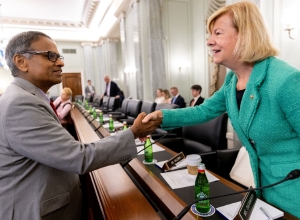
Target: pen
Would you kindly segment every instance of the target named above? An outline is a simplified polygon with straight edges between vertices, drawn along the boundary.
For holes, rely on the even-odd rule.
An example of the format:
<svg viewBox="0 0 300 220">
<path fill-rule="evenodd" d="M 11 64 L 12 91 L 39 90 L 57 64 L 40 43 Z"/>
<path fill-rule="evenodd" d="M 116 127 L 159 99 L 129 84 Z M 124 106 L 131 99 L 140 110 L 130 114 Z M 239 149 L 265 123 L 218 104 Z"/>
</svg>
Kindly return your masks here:
<svg viewBox="0 0 300 220">
<path fill-rule="evenodd" d="M 266 210 L 262 207 L 260 207 L 261 211 L 268 217 L 268 220 L 273 220 L 273 219 Z"/>
</svg>

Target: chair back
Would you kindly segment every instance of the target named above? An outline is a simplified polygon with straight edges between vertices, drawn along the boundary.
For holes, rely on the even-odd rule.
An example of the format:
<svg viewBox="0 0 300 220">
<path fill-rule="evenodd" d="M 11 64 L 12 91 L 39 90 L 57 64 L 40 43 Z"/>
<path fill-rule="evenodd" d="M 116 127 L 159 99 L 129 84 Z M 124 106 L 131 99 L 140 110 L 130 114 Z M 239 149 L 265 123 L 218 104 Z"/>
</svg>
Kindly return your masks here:
<svg viewBox="0 0 300 220">
<path fill-rule="evenodd" d="M 101 96 L 99 95 L 94 95 L 93 100 L 92 102 L 94 106 L 100 106 L 101 100 Z"/>
<path fill-rule="evenodd" d="M 137 99 L 130 99 L 128 103 L 127 110 L 127 118 L 136 118 L 141 111 L 142 101 Z"/>
<path fill-rule="evenodd" d="M 148 114 L 152 112 L 155 111 L 155 110 L 157 103 L 149 101 L 143 101 L 142 104 L 141 108 L 141 112 L 146 112 L 144 113 Z"/>
<path fill-rule="evenodd" d="M 174 104 L 163 103 L 159 103 L 158 105 L 157 103 L 155 110 L 168 109 L 175 109 L 179 107 L 178 105 Z"/>
<path fill-rule="evenodd" d="M 50 99 L 50 101 L 54 102 L 59 96 L 51 96 Z"/>
<path fill-rule="evenodd" d="M 83 101 L 84 97 L 83 95 L 75 95 L 75 100 L 78 100 Z"/>
<path fill-rule="evenodd" d="M 86 95 L 85 100 L 89 101 L 87 102 L 92 102 L 92 95 Z"/>
<path fill-rule="evenodd" d="M 205 123 L 200 124 L 192 126 L 186 126 L 182 128 L 182 134 L 183 140 L 185 147 L 186 153 L 201 153 L 219 150 L 227 148 L 227 141 L 226 137 L 228 116 L 226 112 L 216 118 Z"/>
<path fill-rule="evenodd" d="M 103 99 L 101 107 L 108 109 L 108 106 L 110 97 L 108 96 L 104 96 Z"/>
<path fill-rule="evenodd" d="M 124 114 L 128 111 L 127 110 L 129 99 L 124 99 L 121 106 L 121 111 L 120 109 L 121 113 L 125 113 Z"/>
<path fill-rule="evenodd" d="M 116 106 L 116 101 L 118 100 L 114 97 L 110 97 L 108 101 L 108 110 L 110 111 L 114 111 Z"/>
</svg>

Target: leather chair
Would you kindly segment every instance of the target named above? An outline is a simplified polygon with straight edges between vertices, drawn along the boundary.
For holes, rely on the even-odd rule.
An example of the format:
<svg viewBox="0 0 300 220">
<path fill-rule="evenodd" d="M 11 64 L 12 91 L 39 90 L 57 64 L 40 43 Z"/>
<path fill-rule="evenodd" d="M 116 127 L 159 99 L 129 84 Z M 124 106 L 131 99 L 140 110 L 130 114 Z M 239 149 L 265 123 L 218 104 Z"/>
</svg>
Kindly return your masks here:
<svg viewBox="0 0 300 220">
<path fill-rule="evenodd" d="M 155 112 L 155 110 L 157 103 L 149 101 L 143 101 L 142 104 L 141 108 L 141 112 L 145 112 L 147 114 L 152 113 L 154 110 Z"/>
<path fill-rule="evenodd" d="M 142 101 L 137 99 L 130 99 L 127 106 L 126 113 L 126 118 L 118 120 L 122 122 L 125 121 L 126 121 L 128 125 L 132 125 L 135 119 L 141 111 Z"/>
<path fill-rule="evenodd" d="M 115 110 L 116 106 L 116 102 L 119 101 L 119 100 L 114 97 L 109 97 L 107 109 L 106 110 L 104 109 L 101 110 L 105 113 L 110 113 L 110 112 Z"/>
<path fill-rule="evenodd" d="M 120 120 L 118 119 L 123 119 L 127 118 L 127 110 L 129 99 L 124 99 L 122 103 L 121 109 L 115 110 L 117 111 L 109 112 L 109 114 L 112 114 L 113 119 Z"/>
<path fill-rule="evenodd" d="M 54 102 L 59 96 L 51 96 L 50 99 L 50 101 Z"/>
<path fill-rule="evenodd" d="M 99 107 L 100 105 L 101 100 L 101 96 L 99 95 L 94 95 L 92 102 L 88 104 L 92 105 L 92 107 Z"/>
<path fill-rule="evenodd" d="M 105 96 L 104 95 L 103 100 L 101 106 L 97 106 L 94 108 L 101 110 L 105 110 L 103 111 L 108 110 L 109 98 L 111 97 Z"/>
<path fill-rule="evenodd" d="M 182 137 L 178 138 L 164 138 L 158 142 L 166 146 L 174 151 L 178 153 L 182 151 L 185 155 L 194 154 L 198 154 L 202 156 L 203 161 L 206 165 L 206 167 L 214 172 L 216 172 L 218 169 L 217 150 L 227 149 L 227 141 L 226 137 L 228 117 L 227 113 L 224 113 L 216 118 L 205 123 L 200 124 L 192 126 L 186 126 L 182 128 Z"/>
<path fill-rule="evenodd" d="M 179 107 L 178 105 L 174 104 L 163 103 L 159 103 L 158 105 L 157 103 L 155 110 L 168 109 L 175 109 Z"/>
<path fill-rule="evenodd" d="M 228 179 L 226 180 L 237 182 L 232 179 L 231 179 L 229 174 L 234 164 L 240 149 L 238 148 L 233 148 L 235 149 L 231 149 L 217 150 L 217 169 L 216 173 L 224 178 Z M 246 187 L 244 186 L 243 186 L 244 188 Z M 241 185 L 240 183 L 239 185 Z"/>
<path fill-rule="evenodd" d="M 75 100 L 80 100 L 82 102 L 84 100 L 84 96 L 82 95 L 75 95 Z"/>
</svg>

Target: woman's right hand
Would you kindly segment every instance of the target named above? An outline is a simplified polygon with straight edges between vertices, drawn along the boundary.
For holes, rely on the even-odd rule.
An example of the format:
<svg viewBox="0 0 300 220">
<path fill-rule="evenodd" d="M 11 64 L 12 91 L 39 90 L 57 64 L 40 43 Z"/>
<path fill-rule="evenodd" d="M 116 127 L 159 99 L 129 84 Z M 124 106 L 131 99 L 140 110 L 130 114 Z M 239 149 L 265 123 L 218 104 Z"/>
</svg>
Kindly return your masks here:
<svg viewBox="0 0 300 220">
<path fill-rule="evenodd" d="M 146 123 L 150 121 L 162 121 L 163 115 L 161 110 L 156 110 L 158 111 L 155 111 L 145 116 L 145 117 L 142 121 L 142 123 Z"/>
</svg>

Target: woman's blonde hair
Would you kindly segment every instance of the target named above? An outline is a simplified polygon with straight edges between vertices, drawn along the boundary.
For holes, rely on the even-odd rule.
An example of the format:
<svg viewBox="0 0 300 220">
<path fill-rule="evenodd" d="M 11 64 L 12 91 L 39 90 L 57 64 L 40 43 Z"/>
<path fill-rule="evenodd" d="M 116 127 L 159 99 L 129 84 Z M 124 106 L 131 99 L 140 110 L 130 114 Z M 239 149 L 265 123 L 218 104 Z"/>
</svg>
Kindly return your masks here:
<svg viewBox="0 0 300 220">
<path fill-rule="evenodd" d="M 211 15 L 207 22 L 207 28 L 210 34 L 212 33 L 212 29 L 216 20 L 220 17 L 226 14 L 231 15 L 233 27 L 237 30 L 238 34 L 238 39 L 234 50 L 233 55 L 239 58 L 239 61 L 244 62 L 250 62 L 248 63 L 259 61 L 271 56 L 275 56 L 278 55 L 278 51 L 272 43 L 268 31 L 261 13 L 258 7 L 254 3 L 247 1 L 244 1 L 229 5 L 228 5 L 220 9 Z"/>
<path fill-rule="evenodd" d="M 72 90 L 70 88 L 66 87 L 64 88 L 63 89 L 63 90 L 67 96 L 71 97 L 72 95 Z"/>
<path fill-rule="evenodd" d="M 164 90 L 163 91 L 166 97 L 166 99 L 169 99 L 171 97 L 169 91 L 166 89 Z"/>
</svg>

